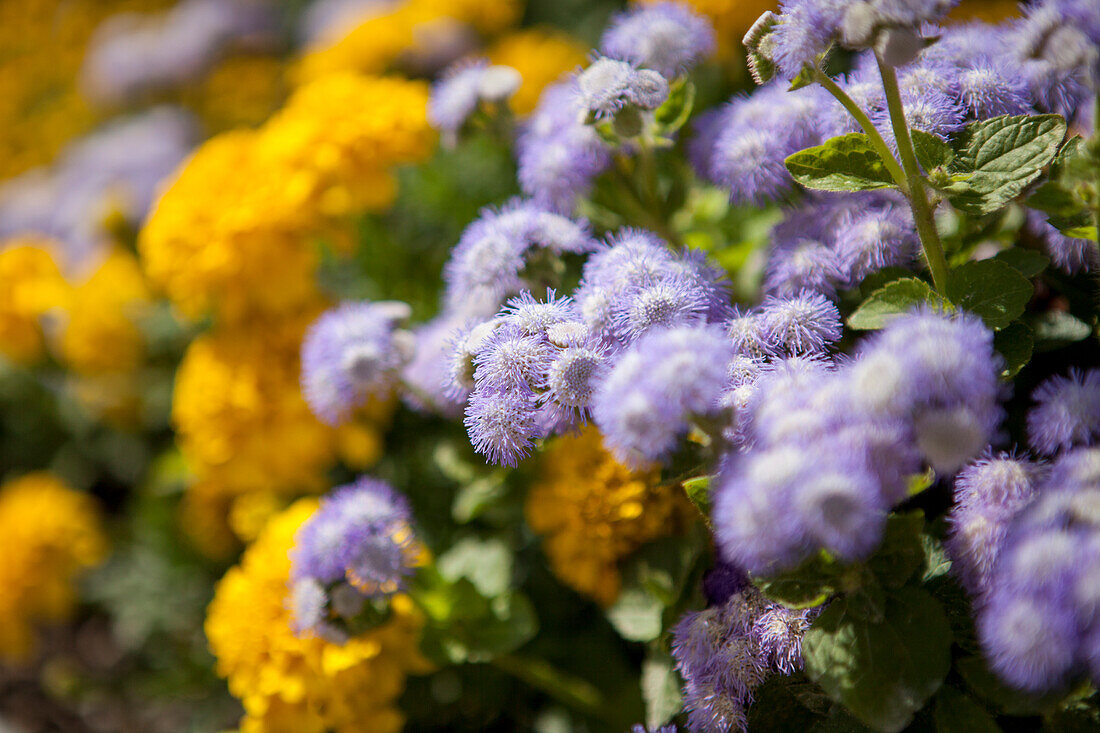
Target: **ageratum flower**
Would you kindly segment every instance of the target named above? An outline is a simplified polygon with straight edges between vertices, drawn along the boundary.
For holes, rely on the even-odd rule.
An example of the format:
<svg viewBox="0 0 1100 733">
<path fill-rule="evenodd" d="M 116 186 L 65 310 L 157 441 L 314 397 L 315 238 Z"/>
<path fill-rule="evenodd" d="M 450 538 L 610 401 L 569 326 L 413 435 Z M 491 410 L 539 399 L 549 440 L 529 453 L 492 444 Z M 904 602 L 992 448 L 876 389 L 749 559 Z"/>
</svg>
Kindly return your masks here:
<svg viewBox="0 0 1100 733">
<path fill-rule="evenodd" d="M 593 407 L 593 414 L 609 448 L 619 460 L 629 465 L 642 465 L 663 459 L 674 449 L 678 437 L 687 430 L 692 417 L 715 413 L 726 382 L 726 366 L 735 354 L 732 347 L 719 327 L 699 325 L 654 330 L 641 337 L 624 352 L 596 392 Z"/>
<path fill-rule="evenodd" d="M 805 293 L 791 298 L 778 298 L 770 296 L 764 300 L 761 309 L 761 324 L 767 335 L 767 341 L 790 354 L 795 355 L 823 352 L 827 346 L 840 339 L 842 332 L 840 315 L 836 306 L 821 294 Z"/>
<path fill-rule="evenodd" d="M 608 57 L 621 60 L 637 66 L 655 70 L 669 80 L 685 74 L 715 50 L 714 32 L 708 20 L 683 4 L 675 2 L 660 2 L 633 8 L 612 18 L 600 41 L 600 51 Z"/>
<path fill-rule="evenodd" d="M 991 578 L 1010 523 L 1015 515 L 1033 500 L 1037 486 L 1043 474 L 1038 464 L 1002 453 L 995 456 L 990 455 L 968 465 L 956 476 L 954 494 L 955 505 L 949 516 L 951 531 L 946 548 L 952 560 L 952 570 L 972 596 L 979 597 L 991 591 Z"/>
<path fill-rule="evenodd" d="M 405 333 L 397 330 L 397 325 L 408 318 L 411 311 L 406 304 L 398 302 L 363 302 L 345 303 L 322 314 L 310 327 L 303 340 L 301 354 L 301 371 L 302 392 L 315 415 L 328 424 L 337 425 L 347 420 L 351 413 L 371 398 L 385 399 L 396 385 L 400 369 L 411 355 L 412 346 Z"/>
<path fill-rule="evenodd" d="M 844 209 L 835 231 L 835 250 L 848 287 L 856 287 L 869 274 L 887 267 L 911 268 L 919 256 L 920 243 L 909 207 L 889 194 L 866 194 L 859 197 L 861 206 Z"/>
<path fill-rule="evenodd" d="M 669 91 L 667 80 L 657 72 L 649 69 L 640 69 L 629 63 L 601 56 L 578 75 L 576 81 L 582 107 L 597 119 L 610 118 L 629 104 L 645 110 L 656 109 L 667 98 Z"/>
<path fill-rule="evenodd" d="M 817 57 L 827 51 L 837 34 L 844 17 L 845 3 L 838 0 L 786 0 L 780 3 L 781 13 L 778 24 L 772 33 L 770 56 L 784 76 L 789 79 L 797 75 L 806 64 L 815 64 Z"/>
<path fill-rule="evenodd" d="M 1043 212 L 1028 208 L 1026 212 L 1026 222 L 1028 227 L 1042 242 L 1054 265 L 1069 273 L 1096 271 L 1100 267 L 1100 257 L 1094 242 L 1088 239 L 1068 237 L 1055 228 L 1048 220 Z"/>
<path fill-rule="evenodd" d="M 522 80 L 516 70 L 506 66 L 490 66 L 485 58 L 457 62 L 449 68 L 440 79 L 433 84 L 427 108 L 428 121 L 437 129 L 452 134 L 457 133 L 482 102 L 503 103 L 518 90 Z"/>
<path fill-rule="evenodd" d="M 1100 368 L 1083 371 L 1071 369 L 1067 376 L 1053 376 L 1044 381 L 1031 395 L 1036 405 L 1028 412 L 1027 423 L 1029 442 L 1036 451 L 1045 455 L 1052 455 L 1079 445 L 1093 445 L 1100 437 Z"/>
</svg>

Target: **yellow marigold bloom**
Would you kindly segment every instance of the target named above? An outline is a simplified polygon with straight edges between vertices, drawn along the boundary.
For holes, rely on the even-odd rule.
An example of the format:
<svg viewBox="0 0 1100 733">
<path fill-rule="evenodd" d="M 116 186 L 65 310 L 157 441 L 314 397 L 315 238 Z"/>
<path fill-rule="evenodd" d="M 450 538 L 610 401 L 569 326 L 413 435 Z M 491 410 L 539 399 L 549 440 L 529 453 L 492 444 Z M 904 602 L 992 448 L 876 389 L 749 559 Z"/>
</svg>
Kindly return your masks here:
<svg viewBox="0 0 1100 733">
<path fill-rule="evenodd" d="M 34 625 L 41 622 L 55 622 L 65 619 L 73 609 L 76 597 L 75 580 L 79 572 L 100 563 L 106 555 L 107 545 L 94 499 L 68 487 L 53 475 L 43 472 L 29 474 L 7 482 L 0 489 L 0 589 L 0 658 L 15 660 L 27 659 L 35 647 Z"/>
<path fill-rule="evenodd" d="M 258 154 L 258 132 L 234 131 L 209 139 L 187 161 L 153 208 L 137 244 L 148 276 L 186 316 L 196 317 L 212 311 L 228 322 L 240 322 L 258 314 L 283 314 L 297 311 L 302 305 L 317 298 L 313 276 L 317 255 L 305 233 L 315 226 L 316 215 L 306 204 L 311 191 L 303 191 L 289 171 L 276 170 Z"/>
<path fill-rule="evenodd" d="M 265 125 L 257 142 L 259 154 L 289 176 L 282 184 L 300 192 L 308 205 L 328 216 L 340 216 L 356 210 L 385 208 L 393 201 L 397 187 L 389 170 L 395 164 L 422 160 L 431 153 L 435 135 L 427 120 L 426 112 L 429 90 L 425 82 L 389 77 L 373 77 L 342 73 L 330 75 L 306 85 L 293 94 L 284 108 Z"/>
<path fill-rule="evenodd" d="M 181 500 L 178 513 L 178 526 L 200 553 L 211 559 L 222 560 L 229 559 L 240 546 L 240 541 L 228 523 L 235 495 L 214 480 L 198 480 L 189 485 Z"/>
<path fill-rule="evenodd" d="M 715 28 L 719 55 L 726 57 L 741 52 L 743 35 L 764 11 L 777 10 L 778 0 L 684 0 L 689 6 L 710 19 Z M 663 0 L 636 0 L 641 4 L 659 2 Z"/>
<path fill-rule="evenodd" d="M 16 363 L 26 365 L 40 360 L 45 355 L 45 345 L 42 328 L 42 318 L 48 311 L 63 305 L 67 298 L 69 289 L 51 253 L 52 244 L 43 240 L 19 239 L 10 241 L 0 252 L 0 354 Z"/>
<path fill-rule="evenodd" d="M 286 96 L 286 85 L 283 77 L 284 65 L 280 59 L 268 55 L 249 54 L 231 56 L 221 61 L 193 86 L 184 90 L 181 96 L 184 104 L 197 112 L 209 130 L 222 131 L 240 127 L 259 125 L 276 111 Z"/>
<path fill-rule="evenodd" d="M 290 628 L 290 615 L 285 602 L 290 568 L 289 554 L 297 529 L 317 509 L 318 501 L 305 498 L 271 519 L 254 543 L 245 552 L 239 565 L 230 569 L 218 585 L 208 610 L 205 628 L 210 647 L 217 659 L 217 673 L 227 679 L 230 691 L 242 701 L 246 713 L 241 723 L 241 733 L 385 733 L 402 729 L 404 718 L 395 703 L 404 688 L 407 674 L 426 671 L 429 667 L 417 647 L 422 618 L 410 600 L 401 594 L 392 599 L 393 616 L 388 622 L 339 646 L 314 636 L 299 638 Z"/>
<path fill-rule="evenodd" d="M 600 435 L 594 427 L 587 427 L 579 435 L 557 438 L 543 455 L 541 476 L 527 498 L 526 515 L 530 527 L 543 537 L 543 545 L 553 571 L 567 584 L 605 606 L 612 604 L 618 596 L 621 580 L 618 563 L 646 542 L 681 531 L 691 515 L 691 508 L 677 486 L 657 486 L 655 473 L 635 473 L 619 463 L 602 447 Z"/>
<path fill-rule="evenodd" d="M 405 0 L 388 11 L 367 17 L 344 35 L 305 55 L 299 62 L 294 75 L 299 84 L 337 72 L 381 73 L 391 68 L 400 58 L 431 54 L 435 46 L 446 43 L 449 36 L 460 35 L 460 27 L 467 24 L 483 34 L 497 33 L 514 24 L 522 11 L 523 3 L 518 0 Z"/>
<path fill-rule="evenodd" d="M 144 340 L 138 322 L 150 304 L 150 295 L 137 259 L 127 251 L 115 248 L 85 282 L 73 288 L 60 341 L 60 357 L 75 372 L 82 374 L 131 371 L 141 363 L 144 353 Z"/>
<path fill-rule="evenodd" d="M 285 495 L 319 491 L 324 488 L 324 472 L 335 461 L 337 447 L 336 432 L 315 419 L 299 392 L 297 340 L 281 341 L 275 329 L 258 324 L 243 332 L 215 332 L 192 341 L 178 368 L 172 414 L 177 433 L 177 442 L 190 467 L 200 480 L 214 480 L 236 495 L 256 491 L 271 491 Z"/>
<path fill-rule="evenodd" d="M 486 53 L 492 63 L 513 67 L 521 73 L 523 83 L 511 100 L 512 109 L 518 114 L 525 115 L 533 111 L 543 89 L 564 74 L 584 64 L 587 56 L 587 48 L 564 33 L 547 29 L 531 28 L 514 32 L 500 38 Z"/>
</svg>

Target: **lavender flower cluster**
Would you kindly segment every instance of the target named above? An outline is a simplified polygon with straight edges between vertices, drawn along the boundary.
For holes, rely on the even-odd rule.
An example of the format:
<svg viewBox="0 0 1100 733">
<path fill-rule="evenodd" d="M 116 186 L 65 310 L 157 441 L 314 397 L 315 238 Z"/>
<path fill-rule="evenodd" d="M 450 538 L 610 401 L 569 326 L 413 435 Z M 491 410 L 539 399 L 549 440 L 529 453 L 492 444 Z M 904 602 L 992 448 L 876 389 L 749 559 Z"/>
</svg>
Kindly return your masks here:
<svg viewBox="0 0 1100 733">
<path fill-rule="evenodd" d="M 403 589 L 420 550 L 412 530 L 411 512 L 406 499 L 385 482 L 363 476 L 353 483 L 336 489 L 323 500 L 320 509 L 299 529 L 291 555 L 290 604 L 296 631 L 300 634 L 315 633 L 342 643 L 345 635 L 337 620 L 349 621 L 358 616 L 370 599 L 383 599 Z"/>
</svg>

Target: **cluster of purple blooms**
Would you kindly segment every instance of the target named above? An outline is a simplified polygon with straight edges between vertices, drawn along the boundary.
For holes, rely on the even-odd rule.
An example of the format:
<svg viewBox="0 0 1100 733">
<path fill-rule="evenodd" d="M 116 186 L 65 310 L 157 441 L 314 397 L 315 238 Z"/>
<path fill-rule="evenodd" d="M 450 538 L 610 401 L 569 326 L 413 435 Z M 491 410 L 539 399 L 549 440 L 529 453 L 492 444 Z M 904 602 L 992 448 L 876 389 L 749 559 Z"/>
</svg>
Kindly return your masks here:
<svg viewBox="0 0 1100 733">
<path fill-rule="evenodd" d="M 345 302 L 321 315 L 310 327 L 304 338 L 301 351 L 301 391 L 314 414 L 325 423 L 335 426 L 348 420 L 357 408 L 365 406 L 371 398 L 384 399 L 392 393 L 397 384 L 401 368 L 411 357 L 414 346 L 410 334 L 398 327 L 412 314 L 409 306 L 400 302 Z"/>
<path fill-rule="evenodd" d="M 1013 686 L 1038 694 L 1061 686 L 1088 669 L 1094 680 L 1100 677 L 1100 576 L 1096 571 L 1100 558 L 1100 450 L 1093 447 L 1100 439 L 1100 370 L 1049 378 L 1032 393 L 1035 405 L 1027 415 L 1029 441 L 1036 454 L 1057 457 L 1052 466 L 1008 454 L 988 455 L 962 470 L 955 481 L 955 504 L 950 515 L 951 531 L 947 546 L 956 575 L 970 594 L 977 612 L 979 636 L 993 669 Z"/>
<path fill-rule="evenodd" d="M 314 633 L 337 640 L 343 639 L 337 619 L 351 620 L 359 615 L 369 600 L 382 600 L 404 588 L 407 577 L 411 574 L 419 549 L 413 533 L 411 512 L 406 499 L 385 482 L 362 476 L 353 483 L 336 489 L 323 500 L 319 509 L 298 531 L 291 555 L 290 594 L 289 602 L 295 629 L 299 634 Z"/>
<path fill-rule="evenodd" d="M 742 450 L 727 456 L 714 488 L 713 520 L 718 544 L 725 559 L 755 574 L 767 575 L 792 567 L 822 548 L 846 562 L 865 558 L 878 547 L 889 510 L 907 497 L 907 480 L 927 462 L 939 472 L 949 474 L 990 444 L 1000 420 L 999 358 L 992 349 L 992 335 L 974 316 L 920 312 L 896 318 L 882 331 L 864 342 L 850 361 L 834 362 L 819 352 L 773 360 L 755 376 L 744 375 L 734 402 L 742 406 L 736 427 Z"/>
<path fill-rule="evenodd" d="M 790 675 L 802 669 L 802 638 L 819 609 L 794 610 L 768 601 L 751 585 L 743 574 L 729 566 L 719 565 L 707 576 L 708 581 L 716 574 L 726 575 L 717 583 L 705 581 L 710 606 L 702 611 L 686 613 L 672 630 L 672 651 L 679 671 L 684 680 L 684 706 L 688 714 L 688 728 L 694 731 L 726 731 L 747 729 L 747 711 L 753 700 L 754 691 L 772 674 Z"/>
</svg>

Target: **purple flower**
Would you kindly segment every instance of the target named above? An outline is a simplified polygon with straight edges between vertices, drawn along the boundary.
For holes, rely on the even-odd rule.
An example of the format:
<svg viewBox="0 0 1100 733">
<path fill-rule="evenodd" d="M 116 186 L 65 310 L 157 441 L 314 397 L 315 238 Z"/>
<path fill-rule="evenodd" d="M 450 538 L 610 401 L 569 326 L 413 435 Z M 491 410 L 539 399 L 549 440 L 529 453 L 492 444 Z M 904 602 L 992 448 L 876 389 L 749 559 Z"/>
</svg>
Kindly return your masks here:
<svg viewBox="0 0 1100 733">
<path fill-rule="evenodd" d="M 522 80 L 514 68 L 503 66 L 490 66 L 486 59 L 463 60 L 454 64 L 433 84 L 427 110 L 429 123 L 435 128 L 451 134 L 457 133 L 482 102 L 498 103 L 507 100 L 519 87 Z"/>
<path fill-rule="evenodd" d="M 639 69 L 627 62 L 605 57 L 599 57 L 576 77 L 576 82 L 582 107 L 597 119 L 610 118 L 629 104 L 648 110 L 657 108 L 667 98 L 669 90 L 667 81 L 657 72 L 647 69 Z"/>
<path fill-rule="evenodd" d="M 1061 685 L 1072 667 L 1080 640 L 1073 615 L 1065 608 L 1041 596 L 1035 597 L 1012 593 L 1006 590 L 993 593 L 979 617 L 978 629 L 979 637 L 991 667 L 995 672 L 1013 686 L 1032 692 L 1044 691 Z"/>
<path fill-rule="evenodd" d="M 486 388 L 473 390 L 468 402 L 464 422 L 475 450 L 486 457 L 491 463 L 516 466 L 520 458 L 525 457 L 533 445 L 533 440 L 541 435 L 537 417 L 537 408 L 534 395 L 522 389 L 494 390 Z"/>
<path fill-rule="evenodd" d="M 415 553 L 411 528 L 411 513 L 406 499 L 382 481 L 362 476 L 354 483 L 340 487 L 322 501 L 320 509 L 298 530 L 291 556 L 291 579 L 296 583 L 310 578 L 323 586 L 346 581 L 366 596 L 388 595 L 399 590 L 410 572 Z"/>
<path fill-rule="evenodd" d="M 540 336 L 526 334 L 510 319 L 506 319 L 484 340 L 474 353 L 474 383 L 480 388 L 495 391 L 528 390 L 545 370 L 553 354 Z"/>
<path fill-rule="evenodd" d="M 946 139 L 965 125 L 965 111 L 956 98 L 947 93 L 930 89 L 922 90 L 905 87 L 900 91 L 906 122 L 909 127 Z M 871 120 L 892 145 L 896 147 L 892 134 L 889 111 L 883 108 L 872 115 Z"/>
<path fill-rule="evenodd" d="M 1026 209 L 1026 224 L 1043 243 L 1054 265 L 1069 273 L 1096 271 L 1100 267 L 1100 260 L 1095 243 L 1089 239 L 1067 237 L 1050 224 L 1044 213 L 1031 209 Z"/>
<path fill-rule="evenodd" d="M 578 345 L 571 345 L 561 349 L 547 368 L 543 384 L 545 391 L 540 398 L 552 411 L 551 418 L 557 425 L 568 426 L 586 422 L 596 388 L 607 367 L 605 351 L 601 345 L 593 343 Z"/>
<path fill-rule="evenodd" d="M 869 274 L 887 267 L 911 267 L 919 255 L 920 244 L 909 208 L 888 195 L 872 194 L 861 196 L 863 206 L 844 211 L 835 232 L 835 247 L 841 270 L 846 274 L 846 284 L 850 287 L 856 287 Z"/>
<path fill-rule="evenodd" d="M 726 366 L 734 354 L 729 342 L 717 327 L 681 327 L 654 330 L 641 337 L 620 357 L 596 392 L 592 413 L 608 447 L 620 461 L 633 465 L 642 465 L 663 459 L 675 448 L 677 437 L 688 429 L 688 422 L 693 415 L 705 415 L 714 412 L 726 382 Z"/>
<path fill-rule="evenodd" d="M 337 425 L 347 420 L 351 413 L 372 397 L 384 398 L 396 386 L 399 371 L 411 356 L 412 344 L 405 333 L 395 329 L 398 323 L 408 318 L 410 311 L 406 304 L 397 302 L 346 302 L 324 313 L 311 326 L 303 340 L 301 356 L 302 370 L 301 375 L 302 391 L 310 408 L 318 418 L 331 425 Z"/>
<path fill-rule="evenodd" d="M 781 15 L 778 24 L 772 34 L 771 42 L 775 45 L 770 54 L 781 72 L 789 79 L 797 75 L 806 64 L 815 64 L 817 56 L 827 51 L 836 36 L 844 15 L 845 3 L 838 0 L 786 0 L 780 3 Z"/>
<path fill-rule="evenodd" d="M 822 295 L 814 293 L 805 293 L 791 298 L 767 297 L 762 305 L 761 320 L 769 341 L 793 355 L 821 352 L 841 337 L 842 331 L 839 311 L 834 304 Z"/>
<path fill-rule="evenodd" d="M 1044 381 L 1031 395 L 1036 404 L 1029 412 L 1027 418 L 1027 428 L 1030 445 L 1038 452 L 1045 455 L 1052 455 L 1079 445 L 1093 445 L 1100 436 L 1100 368 L 1086 371 L 1071 369 L 1067 376 L 1053 376 Z"/>
<path fill-rule="evenodd" d="M 773 354 L 773 342 L 769 331 L 762 315 L 758 309 L 751 309 L 744 312 L 735 307 L 733 312 L 726 324 L 726 331 L 736 353 L 755 359 L 760 359 Z"/>
<path fill-rule="evenodd" d="M 687 5 L 673 2 L 661 2 L 637 7 L 615 16 L 601 38 L 600 49 L 606 56 L 657 71 L 670 80 L 685 74 L 715 49 L 714 32 L 708 20 L 691 10 Z"/>
<path fill-rule="evenodd" d="M 450 369 L 454 334 L 462 326 L 456 319 L 444 315 L 436 318 L 413 330 L 414 355 L 401 372 L 401 380 L 405 387 L 402 391 L 402 399 L 410 408 L 420 411 L 434 411 L 446 417 L 456 417 L 461 413 L 466 391 L 461 388 L 456 396 L 448 387 L 452 380 Z M 460 402 L 455 396 L 463 398 Z"/>
<path fill-rule="evenodd" d="M 817 613 L 818 609 L 792 609 L 773 603 L 768 605 L 760 616 L 754 621 L 751 633 L 753 639 L 768 662 L 784 675 L 790 675 L 802 669 L 803 663 L 801 647 L 802 639 Z"/>
<path fill-rule="evenodd" d="M 1007 61 L 1003 59 L 983 59 L 979 58 L 969 67 L 960 69 L 955 80 L 954 92 L 958 95 L 965 109 L 971 117 L 981 120 L 1000 115 L 1015 115 L 1027 113 L 1031 109 L 1026 82 L 1010 68 Z"/>
</svg>

